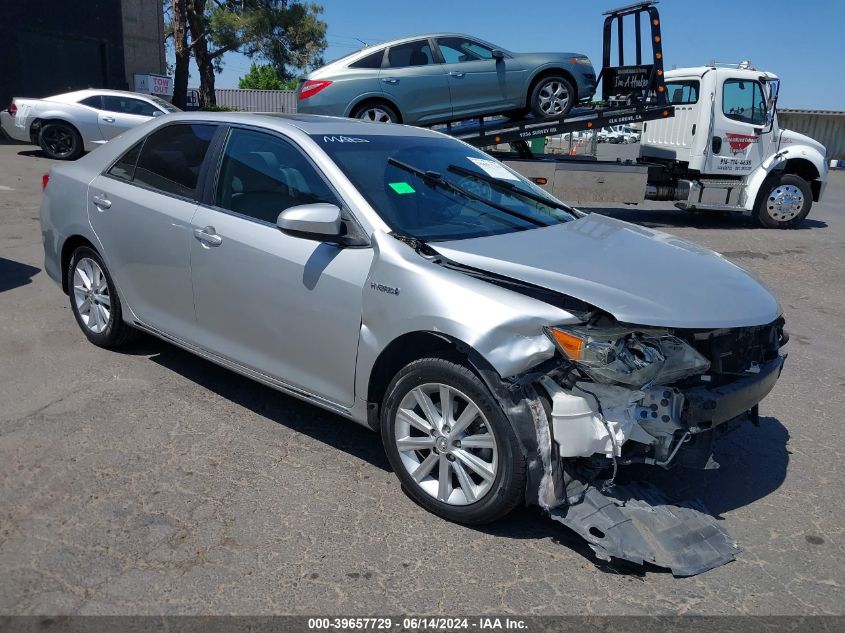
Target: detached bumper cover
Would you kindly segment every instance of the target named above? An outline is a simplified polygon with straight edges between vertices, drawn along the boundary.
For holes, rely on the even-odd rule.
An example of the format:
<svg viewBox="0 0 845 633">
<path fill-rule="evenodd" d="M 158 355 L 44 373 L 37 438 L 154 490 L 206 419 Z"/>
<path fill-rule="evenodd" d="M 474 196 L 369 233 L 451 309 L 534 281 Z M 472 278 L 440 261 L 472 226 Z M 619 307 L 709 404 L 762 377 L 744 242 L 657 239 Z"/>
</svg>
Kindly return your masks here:
<svg viewBox="0 0 845 633">
<path fill-rule="evenodd" d="M 582 536 L 600 558 L 609 559 L 613 557 L 641 564 L 645 562 L 670 569 L 675 576 L 692 576 L 733 561 L 741 550 L 734 539 L 726 532 L 699 502 L 686 502 L 673 506 L 660 491 L 653 486 L 640 484 L 612 487 L 611 496 L 607 496 L 594 487 L 589 487 L 579 503 L 552 509 L 550 516 Z"/>
</svg>

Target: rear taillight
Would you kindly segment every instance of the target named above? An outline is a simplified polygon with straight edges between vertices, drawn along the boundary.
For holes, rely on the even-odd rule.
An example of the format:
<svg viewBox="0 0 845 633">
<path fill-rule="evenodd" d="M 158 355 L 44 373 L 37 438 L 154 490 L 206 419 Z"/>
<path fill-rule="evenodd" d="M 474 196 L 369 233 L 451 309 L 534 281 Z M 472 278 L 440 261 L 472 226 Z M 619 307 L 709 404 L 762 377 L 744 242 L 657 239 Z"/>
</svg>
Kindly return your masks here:
<svg viewBox="0 0 845 633">
<path fill-rule="evenodd" d="M 307 80 L 302 86 L 298 96 L 299 100 L 307 99 L 315 95 L 331 85 L 332 81 L 325 81 Z"/>
<path fill-rule="evenodd" d="M 7 110 L 10 115 L 15 116 L 17 111 L 17 107 L 15 103 L 13 102 L 8 106 Z"/>
<path fill-rule="evenodd" d="M 49 172 L 45 174 L 43 174 L 42 179 L 42 192 L 45 190 L 49 182 L 50 176 Z"/>
</svg>

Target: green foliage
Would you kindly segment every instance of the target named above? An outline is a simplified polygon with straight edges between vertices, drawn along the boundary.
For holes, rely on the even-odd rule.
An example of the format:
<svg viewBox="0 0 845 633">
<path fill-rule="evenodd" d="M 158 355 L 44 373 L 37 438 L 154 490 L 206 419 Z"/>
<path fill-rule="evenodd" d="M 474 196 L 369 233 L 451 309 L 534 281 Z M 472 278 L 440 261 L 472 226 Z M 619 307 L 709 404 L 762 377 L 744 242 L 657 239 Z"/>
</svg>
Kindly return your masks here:
<svg viewBox="0 0 845 633">
<path fill-rule="evenodd" d="M 274 66 L 268 64 L 262 65 L 253 62 L 248 73 L 239 79 L 238 87 L 242 89 L 273 90 L 292 90 L 296 89 L 297 83 L 297 79 L 282 79 Z"/>
<path fill-rule="evenodd" d="M 327 46 L 325 35 L 327 24 L 318 18 L 324 9 L 317 4 L 286 0 L 218 0 L 206 3 L 201 19 L 210 44 L 209 51 L 212 58 L 216 59 L 225 52 L 236 50 L 250 57 L 257 57 L 269 63 L 276 71 L 280 79 L 291 79 L 300 71 L 322 63 L 321 55 Z"/>
</svg>

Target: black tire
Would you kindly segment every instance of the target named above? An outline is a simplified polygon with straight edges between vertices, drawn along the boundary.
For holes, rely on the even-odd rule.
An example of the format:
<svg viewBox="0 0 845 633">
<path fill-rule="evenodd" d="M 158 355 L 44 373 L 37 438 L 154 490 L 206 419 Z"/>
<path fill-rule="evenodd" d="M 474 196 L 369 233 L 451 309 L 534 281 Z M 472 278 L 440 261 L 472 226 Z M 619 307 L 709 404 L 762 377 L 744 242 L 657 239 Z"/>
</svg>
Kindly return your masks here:
<svg viewBox="0 0 845 633">
<path fill-rule="evenodd" d="M 83 152 L 83 141 L 77 130 L 68 123 L 59 121 L 46 123 L 40 128 L 38 138 L 40 147 L 48 157 L 57 160 L 76 160 Z"/>
<path fill-rule="evenodd" d="M 378 122 L 391 123 L 401 123 L 401 118 L 398 112 L 390 105 L 381 101 L 369 101 L 358 105 L 353 110 L 351 114 L 351 118 L 361 119 Z M 365 117 L 365 113 L 369 111 L 382 111 L 390 120 Z"/>
<path fill-rule="evenodd" d="M 526 463 L 517 438 L 510 423 L 499 405 L 480 378 L 464 365 L 444 358 L 425 358 L 410 363 L 395 376 L 388 387 L 381 409 L 381 433 L 387 456 L 406 493 L 417 503 L 426 509 L 448 520 L 466 524 L 485 524 L 500 518 L 509 512 L 523 500 L 526 475 Z M 474 403 L 484 417 L 487 429 L 495 438 L 498 466 L 487 491 L 475 502 L 462 505 L 455 505 L 441 501 L 424 490 L 408 472 L 396 443 L 395 418 L 403 398 L 415 388 L 430 383 L 441 383 L 459 391 Z M 449 470 L 454 490 L 460 487 L 456 471 Z M 439 466 L 434 466 L 432 472 L 436 472 Z"/>
<path fill-rule="evenodd" d="M 95 345 L 105 348 L 115 348 L 121 346 L 131 339 L 135 331 L 132 327 L 125 323 L 122 317 L 122 309 L 114 283 L 102 259 L 96 251 L 86 246 L 80 246 L 73 252 L 66 274 L 67 287 L 72 311 L 80 328 L 88 339 Z M 105 326 L 98 332 L 93 330 L 86 322 L 77 303 L 77 290 L 74 277 L 77 266 L 84 259 L 93 260 L 98 265 L 105 279 L 109 302 L 108 319 Z"/>
<path fill-rule="evenodd" d="M 558 75 L 547 75 L 536 81 L 532 87 L 528 101 L 530 110 L 535 117 L 540 118 L 553 118 L 563 116 L 571 110 L 577 99 L 577 94 L 571 82 L 562 76 Z M 568 96 L 566 104 L 558 109 L 554 107 L 554 111 L 544 110 L 544 105 L 541 101 L 541 93 L 544 93 L 547 89 L 554 90 L 554 84 L 558 84 L 564 90 Z"/>
<path fill-rule="evenodd" d="M 782 174 L 769 177 L 764 183 L 758 195 L 754 211 L 754 216 L 762 227 L 766 228 L 791 229 L 798 227 L 810 212 L 813 200 L 810 184 L 802 178 L 793 174 Z M 804 200 L 794 201 L 795 205 L 800 204 L 800 210 L 796 210 L 795 206 L 781 204 L 785 195 L 788 199 L 795 200 L 796 189 Z"/>
</svg>

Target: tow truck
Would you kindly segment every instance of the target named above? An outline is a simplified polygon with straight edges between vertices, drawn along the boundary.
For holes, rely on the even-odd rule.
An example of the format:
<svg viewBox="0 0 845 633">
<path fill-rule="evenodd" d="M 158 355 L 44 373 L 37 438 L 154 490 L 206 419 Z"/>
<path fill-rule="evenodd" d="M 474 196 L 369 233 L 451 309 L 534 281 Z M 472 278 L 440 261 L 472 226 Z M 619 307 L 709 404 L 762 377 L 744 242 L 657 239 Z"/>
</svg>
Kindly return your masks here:
<svg viewBox="0 0 845 633">
<path fill-rule="evenodd" d="M 651 0 L 605 12 L 602 66 L 599 76 L 602 100 L 558 119 L 484 119 L 447 124 L 439 129 L 479 148 L 491 148 L 490 153 L 563 200 L 575 202 L 620 202 L 635 205 L 646 200 L 673 201 L 680 209 L 726 211 L 752 216 L 764 227 L 785 229 L 798 227 L 822 195 L 829 173 L 823 145 L 809 137 L 778 127 L 776 110 L 780 81 L 773 73 L 757 71 L 748 61 L 731 65 L 712 63 L 706 66 L 664 71 L 661 23 L 655 0 Z M 599 161 L 591 158 L 533 154 L 529 140 L 634 123 L 642 125 L 640 154 L 636 161 Z M 635 63 L 625 64 L 625 34 L 634 23 Z M 615 36 L 616 59 L 610 57 Z M 648 18 L 649 29 L 642 29 L 643 18 Z M 509 152 L 497 148 L 510 145 Z"/>
</svg>

